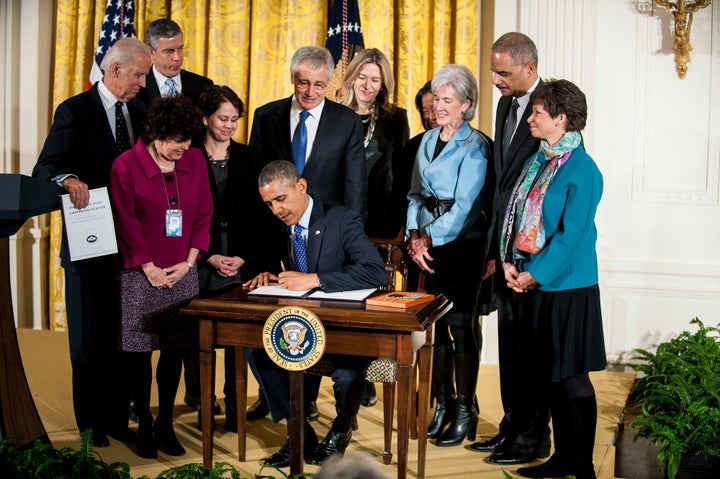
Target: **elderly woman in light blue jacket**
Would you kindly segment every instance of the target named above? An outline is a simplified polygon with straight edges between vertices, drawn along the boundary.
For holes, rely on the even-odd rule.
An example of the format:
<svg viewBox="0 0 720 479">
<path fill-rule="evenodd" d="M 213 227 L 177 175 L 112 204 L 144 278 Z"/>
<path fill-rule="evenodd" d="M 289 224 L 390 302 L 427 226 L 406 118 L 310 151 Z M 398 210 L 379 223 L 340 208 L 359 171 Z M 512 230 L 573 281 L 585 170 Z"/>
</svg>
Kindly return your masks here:
<svg viewBox="0 0 720 479">
<path fill-rule="evenodd" d="M 461 65 L 451 64 L 440 69 L 433 78 L 431 84 L 438 127 L 425 133 L 418 151 L 412 177 L 406 226 L 409 236 L 408 253 L 416 264 L 428 274 L 426 285 L 430 292 L 444 295 L 454 303 L 453 309 L 436 324 L 431 394 L 436 404 L 435 414 L 428 427 L 428 437 L 435 438 L 437 446 L 452 446 L 461 444 L 465 436 L 474 441 L 479 412 L 474 400 L 478 373 L 481 336 L 475 301 L 480 280 L 479 267 L 483 261 L 486 224 L 482 213 L 485 179 L 491 148 L 483 134 L 471 127 L 468 121 L 474 116 L 478 95 L 477 81 L 469 69 Z"/>
</svg>

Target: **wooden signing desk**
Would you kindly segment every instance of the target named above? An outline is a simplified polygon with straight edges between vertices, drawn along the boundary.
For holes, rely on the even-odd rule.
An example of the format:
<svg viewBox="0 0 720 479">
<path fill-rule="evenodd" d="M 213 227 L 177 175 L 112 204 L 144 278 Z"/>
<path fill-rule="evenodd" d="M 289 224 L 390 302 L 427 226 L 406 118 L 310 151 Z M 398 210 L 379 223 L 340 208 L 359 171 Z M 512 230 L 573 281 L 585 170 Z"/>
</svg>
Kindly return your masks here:
<svg viewBox="0 0 720 479">
<path fill-rule="evenodd" d="M 199 319 L 200 337 L 200 364 L 203 448 L 203 464 L 212 467 L 213 432 L 210 426 L 215 374 L 215 347 L 235 346 L 239 461 L 245 461 L 245 412 L 247 405 L 247 370 L 244 348 L 262 348 L 262 328 L 269 315 L 281 306 L 298 306 L 310 310 L 321 320 L 326 332 L 325 353 L 394 358 L 398 362 L 397 385 L 397 405 L 398 479 L 406 478 L 409 439 L 411 402 L 414 398 L 414 379 L 412 375 L 416 351 L 419 370 L 418 395 L 418 478 L 424 477 L 431 357 L 434 322 L 450 310 L 453 304 L 442 295 L 415 310 L 406 311 L 389 308 L 368 309 L 363 302 L 328 301 L 294 298 L 249 297 L 239 286 L 210 298 L 196 298 L 182 310 L 182 314 Z M 302 429 L 304 414 L 302 410 L 302 371 L 291 372 L 291 406 L 290 435 L 293 439 L 291 474 L 303 472 Z"/>
</svg>

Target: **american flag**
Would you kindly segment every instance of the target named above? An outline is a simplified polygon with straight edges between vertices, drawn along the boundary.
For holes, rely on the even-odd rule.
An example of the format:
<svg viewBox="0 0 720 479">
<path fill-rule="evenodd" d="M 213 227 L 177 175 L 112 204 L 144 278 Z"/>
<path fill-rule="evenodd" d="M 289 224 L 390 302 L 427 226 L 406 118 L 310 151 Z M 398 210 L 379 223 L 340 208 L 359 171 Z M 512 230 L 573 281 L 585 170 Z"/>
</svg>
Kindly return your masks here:
<svg viewBox="0 0 720 479">
<path fill-rule="evenodd" d="M 108 50 L 115 42 L 121 38 L 135 36 L 134 23 L 134 10 L 133 6 L 134 0 L 108 0 L 99 38 L 94 60 L 90 74 L 89 85 L 91 86 L 102 78 L 102 72 L 100 68 L 101 61 Z"/>
<path fill-rule="evenodd" d="M 364 48 L 364 44 L 357 0 L 335 0 L 329 16 L 328 29 L 326 41 L 326 47 L 331 53 L 336 64 L 335 72 L 329 86 L 327 96 L 333 98 L 336 91 L 340 86 L 347 66 L 355 54 Z"/>
</svg>

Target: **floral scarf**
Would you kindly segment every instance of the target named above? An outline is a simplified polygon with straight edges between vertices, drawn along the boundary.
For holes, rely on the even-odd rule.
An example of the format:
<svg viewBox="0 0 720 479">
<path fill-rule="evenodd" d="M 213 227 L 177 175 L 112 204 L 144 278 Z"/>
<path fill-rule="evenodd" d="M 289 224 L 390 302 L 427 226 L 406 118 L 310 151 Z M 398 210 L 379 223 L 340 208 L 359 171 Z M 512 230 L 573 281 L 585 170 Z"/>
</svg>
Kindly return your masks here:
<svg viewBox="0 0 720 479">
<path fill-rule="evenodd" d="M 546 140 L 542 140 L 538 153 L 527 163 L 514 188 L 504 218 L 500 244 L 502 261 L 514 262 L 531 254 L 535 254 L 541 251 L 545 243 L 545 235 L 542 216 L 542 209 L 544 198 L 548 188 L 556 173 L 569 157 L 572 151 L 581 144 L 581 136 L 579 132 L 567 132 L 555 145 L 550 146 Z"/>
</svg>

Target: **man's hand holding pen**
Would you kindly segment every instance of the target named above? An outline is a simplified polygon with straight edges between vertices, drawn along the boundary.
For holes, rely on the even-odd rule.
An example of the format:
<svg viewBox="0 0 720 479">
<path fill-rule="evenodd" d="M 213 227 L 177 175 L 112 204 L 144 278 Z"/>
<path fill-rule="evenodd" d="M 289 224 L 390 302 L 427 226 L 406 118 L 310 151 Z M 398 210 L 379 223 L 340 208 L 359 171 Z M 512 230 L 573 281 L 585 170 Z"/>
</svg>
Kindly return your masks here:
<svg viewBox="0 0 720 479">
<path fill-rule="evenodd" d="M 308 290 L 321 287 L 319 276 L 314 273 L 304 273 L 293 271 L 287 271 L 282 260 L 280 263 L 281 272 L 277 275 L 267 272 L 260 273 L 259 275 L 243 284 L 244 288 L 254 289 L 260 286 L 266 286 L 272 282 L 276 282 L 282 287 L 289 290 L 298 290 L 296 291 Z"/>
</svg>

